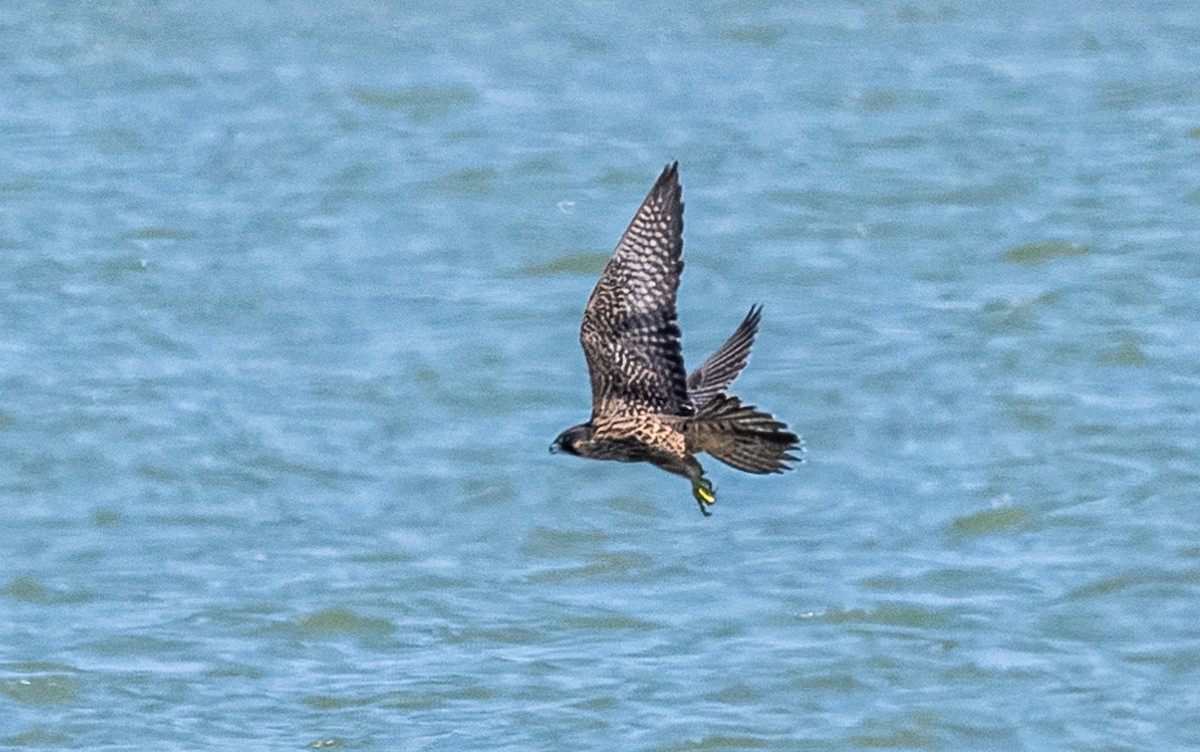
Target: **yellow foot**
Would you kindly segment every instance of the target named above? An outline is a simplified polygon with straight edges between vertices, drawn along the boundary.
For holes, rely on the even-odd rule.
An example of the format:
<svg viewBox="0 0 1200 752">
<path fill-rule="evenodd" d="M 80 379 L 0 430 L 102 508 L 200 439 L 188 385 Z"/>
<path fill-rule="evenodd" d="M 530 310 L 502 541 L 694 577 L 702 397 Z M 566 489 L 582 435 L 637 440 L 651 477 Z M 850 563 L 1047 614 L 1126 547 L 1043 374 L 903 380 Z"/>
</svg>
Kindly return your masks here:
<svg viewBox="0 0 1200 752">
<path fill-rule="evenodd" d="M 706 505 L 712 505 L 715 501 L 715 495 L 711 481 L 701 476 L 692 480 L 692 489 L 693 495 L 696 500 L 703 515 L 708 516 L 712 514 L 707 510 Z"/>
</svg>

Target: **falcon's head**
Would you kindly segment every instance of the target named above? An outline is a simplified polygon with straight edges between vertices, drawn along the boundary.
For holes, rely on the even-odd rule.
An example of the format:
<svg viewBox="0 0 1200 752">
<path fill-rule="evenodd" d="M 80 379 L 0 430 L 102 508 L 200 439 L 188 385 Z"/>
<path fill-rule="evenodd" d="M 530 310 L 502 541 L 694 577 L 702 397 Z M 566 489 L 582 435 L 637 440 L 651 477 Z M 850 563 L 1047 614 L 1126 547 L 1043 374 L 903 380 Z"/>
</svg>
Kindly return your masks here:
<svg viewBox="0 0 1200 752">
<path fill-rule="evenodd" d="M 577 456 L 583 456 L 578 447 L 577 443 L 590 441 L 596 430 L 590 423 L 586 423 L 569 428 L 561 433 L 550 446 L 550 453 L 565 453 Z"/>
</svg>

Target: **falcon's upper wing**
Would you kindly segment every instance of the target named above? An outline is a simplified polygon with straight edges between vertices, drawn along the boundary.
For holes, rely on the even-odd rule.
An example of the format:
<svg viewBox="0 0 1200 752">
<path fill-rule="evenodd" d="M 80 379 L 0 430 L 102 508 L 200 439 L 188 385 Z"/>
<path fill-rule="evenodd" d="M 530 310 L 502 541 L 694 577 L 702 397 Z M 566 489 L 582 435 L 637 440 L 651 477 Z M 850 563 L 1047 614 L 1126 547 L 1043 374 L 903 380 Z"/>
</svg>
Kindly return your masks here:
<svg viewBox="0 0 1200 752">
<path fill-rule="evenodd" d="M 745 366 L 756 335 L 761 316 L 761 306 L 752 306 L 748 314 L 735 331 L 718 350 L 713 353 L 706 361 L 688 376 L 687 385 L 689 396 L 694 406 L 698 409 L 709 402 L 712 398 L 726 390 Z"/>
<path fill-rule="evenodd" d="M 682 270 L 682 202 L 676 162 L 666 166 L 622 236 L 585 308 L 580 336 L 591 376 L 593 417 L 632 410 L 673 415 L 691 414 L 693 409 L 689 399 L 677 321 L 676 296 Z"/>
</svg>

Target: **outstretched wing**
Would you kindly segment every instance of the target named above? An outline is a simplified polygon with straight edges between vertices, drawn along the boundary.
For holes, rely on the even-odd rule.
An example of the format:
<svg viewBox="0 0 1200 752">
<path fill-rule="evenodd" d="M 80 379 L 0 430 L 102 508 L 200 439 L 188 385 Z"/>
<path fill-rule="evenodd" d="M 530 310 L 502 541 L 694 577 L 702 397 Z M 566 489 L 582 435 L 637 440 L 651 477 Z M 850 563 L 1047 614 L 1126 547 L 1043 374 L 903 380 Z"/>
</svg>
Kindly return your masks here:
<svg viewBox="0 0 1200 752">
<path fill-rule="evenodd" d="M 621 238 L 585 308 L 580 337 L 591 376 L 593 419 L 600 415 L 641 412 L 675 415 L 691 414 L 676 311 L 676 296 L 682 270 L 682 204 L 677 163 L 670 163 L 662 172 Z"/>
<path fill-rule="evenodd" d="M 761 317 L 761 306 L 752 306 L 748 314 L 735 331 L 718 350 L 713 353 L 707 360 L 688 376 L 687 385 L 689 396 L 693 405 L 698 409 L 705 405 L 718 394 L 724 393 L 745 366 L 758 329 Z"/>
</svg>

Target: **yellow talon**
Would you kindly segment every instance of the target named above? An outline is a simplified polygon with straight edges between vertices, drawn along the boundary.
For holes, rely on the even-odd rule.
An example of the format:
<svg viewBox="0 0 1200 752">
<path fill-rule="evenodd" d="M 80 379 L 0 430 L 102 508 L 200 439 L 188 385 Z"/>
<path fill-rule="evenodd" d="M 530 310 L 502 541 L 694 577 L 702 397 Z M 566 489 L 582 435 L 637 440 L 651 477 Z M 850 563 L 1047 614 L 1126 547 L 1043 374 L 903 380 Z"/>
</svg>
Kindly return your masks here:
<svg viewBox="0 0 1200 752">
<path fill-rule="evenodd" d="M 711 513 L 706 509 L 706 505 L 712 505 L 715 501 L 715 496 L 711 481 L 701 476 L 693 477 L 693 494 L 703 515 L 707 516 Z"/>
</svg>

